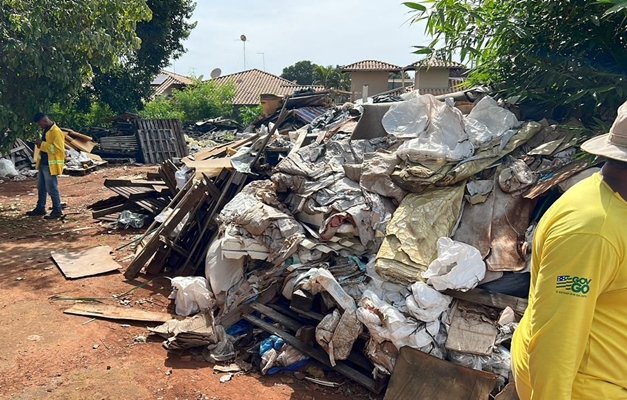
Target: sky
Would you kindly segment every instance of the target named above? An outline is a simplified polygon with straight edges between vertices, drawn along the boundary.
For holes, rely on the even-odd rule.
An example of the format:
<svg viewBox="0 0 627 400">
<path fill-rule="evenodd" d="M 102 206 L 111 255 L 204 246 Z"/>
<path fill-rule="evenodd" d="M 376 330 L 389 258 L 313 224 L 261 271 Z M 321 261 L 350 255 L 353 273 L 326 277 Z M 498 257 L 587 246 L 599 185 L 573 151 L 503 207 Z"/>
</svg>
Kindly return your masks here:
<svg viewBox="0 0 627 400">
<path fill-rule="evenodd" d="M 181 74 L 209 77 L 213 68 L 220 68 L 223 75 L 253 68 L 264 69 L 269 72 L 279 76 L 284 68 L 301 60 L 309 60 L 320 65 L 344 65 L 363 60 L 374 59 L 402 66 L 407 65 L 424 57 L 412 53 L 414 45 L 426 45 L 429 41 L 424 34 L 424 25 L 410 25 L 408 10 L 399 0 L 221 0 L 196 0 L 197 4 L 192 20 L 198 24 L 184 44 L 188 51 L 167 68 Z M 244 63 L 244 49 L 240 37 L 243 33 L 246 37 L 246 69 Z"/>
</svg>

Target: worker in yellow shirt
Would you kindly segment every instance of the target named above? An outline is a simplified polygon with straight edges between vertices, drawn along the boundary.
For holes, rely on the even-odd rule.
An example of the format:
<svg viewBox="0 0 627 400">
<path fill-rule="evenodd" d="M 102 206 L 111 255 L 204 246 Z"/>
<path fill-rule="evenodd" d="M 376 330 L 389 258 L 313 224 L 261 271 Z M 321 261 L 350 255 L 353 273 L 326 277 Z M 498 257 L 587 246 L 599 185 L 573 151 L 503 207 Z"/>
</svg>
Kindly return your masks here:
<svg viewBox="0 0 627 400">
<path fill-rule="evenodd" d="M 37 113 L 34 117 L 34 122 L 42 129 L 42 135 L 41 139 L 36 140 L 35 156 L 36 160 L 36 168 L 38 171 L 38 200 L 35 209 L 25 213 L 29 216 L 44 216 L 44 219 L 55 219 L 63 216 L 60 194 L 58 186 L 57 176 L 63 173 L 65 157 L 65 138 L 64 134 L 58 126 L 46 115 L 42 113 Z M 46 215 L 46 201 L 48 194 L 51 198 L 52 202 L 52 210 L 50 214 Z"/>
<path fill-rule="evenodd" d="M 566 192 L 544 215 L 537 228 L 532 247 L 531 283 L 528 308 L 515 333 L 512 345 L 512 364 L 518 393 L 521 400 L 579 400 L 586 399 L 610 400 L 627 399 L 627 102 L 619 108 L 617 119 L 609 133 L 592 139 L 583 144 L 582 150 L 609 159 L 600 172 L 579 183 Z"/>
</svg>

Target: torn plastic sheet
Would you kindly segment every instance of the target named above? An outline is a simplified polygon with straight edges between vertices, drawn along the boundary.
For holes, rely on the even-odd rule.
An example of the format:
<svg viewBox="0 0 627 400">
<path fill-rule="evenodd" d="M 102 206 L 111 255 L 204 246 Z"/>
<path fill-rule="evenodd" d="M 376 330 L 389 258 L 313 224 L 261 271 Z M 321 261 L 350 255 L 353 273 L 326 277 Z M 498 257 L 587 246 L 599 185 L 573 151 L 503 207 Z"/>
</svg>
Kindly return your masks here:
<svg viewBox="0 0 627 400">
<path fill-rule="evenodd" d="M 387 227 L 386 236 L 377 255 L 376 272 L 382 277 L 395 283 L 409 284 L 423 279 L 422 274 L 437 255 L 437 239 L 451 235 L 461 213 L 465 183 L 451 187 L 436 188 L 421 194 L 409 194 L 398 207 Z"/>
<path fill-rule="evenodd" d="M 449 351 L 447 358 L 451 362 L 470 368 L 477 370 L 481 370 L 493 373 L 501 377 L 501 379 L 508 380 L 511 369 L 511 354 L 504 346 L 497 346 L 494 350 L 491 356 L 482 356 L 460 353 Z"/>
<path fill-rule="evenodd" d="M 427 94 L 401 103 L 390 108 L 383 120 L 391 113 L 405 114 L 405 119 L 423 121 L 424 108 L 418 103 L 427 103 L 428 123 L 427 128 L 420 131 L 422 124 L 416 126 L 415 137 L 404 143 L 397 149 L 397 154 L 402 160 L 418 163 L 425 160 L 436 160 L 459 161 L 472 156 L 474 149 L 464 129 L 464 118 L 460 111 L 447 102 L 441 102 L 431 95 Z M 394 126 L 389 126 L 388 134 L 396 131 Z M 402 121 L 401 126 L 406 122 Z"/>
<path fill-rule="evenodd" d="M 486 271 L 486 266 L 479 251 L 475 248 L 469 245 L 460 242 L 456 242 L 447 237 L 443 237 L 437 240 L 438 254 L 438 258 L 433 261 L 429 266 L 428 270 L 422 274 L 423 278 L 438 291 L 449 289 L 459 290 L 465 292 L 477 286 L 480 281 L 484 278 Z"/>
<path fill-rule="evenodd" d="M 479 101 L 464 120 L 465 124 L 465 130 L 474 146 L 480 146 L 484 144 L 503 137 L 508 131 L 520 126 L 521 124 L 517 119 L 515 115 L 508 110 L 499 106 L 493 98 L 487 96 Z"/>
<path fill-rule="evenodd" d="M 207 281 L 204 277 L 176 277 L 171 279 L 171 283 L 173 290 L 169 297 L 171 299 L 175 299 L 175 310 L 177 315 L 188 316 L 196 313 L 202 310 L 210 309 L 214 306 L 214 301 L 208 288 Z"/>
<path fill-rule="evenodd" d="M 445 177 L 440 180 L 436 185 L 443 186 L 451 185 L 466 179 L 484 170 L 500 160 L 500 159 L 528 141 L 535 135 L 542 130 L 542 125 L 536 122 L 530 122 L 524 124 L 522 128 L 509 139 L 504 146 L 500 144 L 496 146 L 487 146 L 479 149 L 474 156 L 459 163 L 448 172 Z"/>
<path fill-rule="evenodd" d="M 146 215 L 132 212 L 128 210 L 125 210 L 121 212 L 116 224 L 123 226 L 124 229 L 131 227 L 138 229 L 142 228 L 147 217 Z"/>
<path fill-rule="evenodd" d="M 211 244 L 207 252 L 205 263 L 205 275 L 207 280 L 216 299 L 216 307 L 222 309 L 226 303 L 226 297 L 231 288 L 238 286 L 244 281 L 244 259 L 231 259 L 223 257 L 222 250 L 222 245 L 223 239 L 216 239 Z"/>
<path fill-rule="evenodd" d="M 452 298 L 439 292 L 423 282 L 418 281 L 411 286 L 411 295 L 406 298 L 406 302 L 409 313 L 415 318 L 420 321 L 431 322 L 438 320 L 444 311 L 445 312 L 449 308 Z"/>
<path fill-rule="evenodd" d="M 408 346 L 416 349 L 420 349 L 433 344 L 434 337 L 438 334 L 440 327 L 440 321 L 438 320 L 429 323 L 419 322 L 410 317 L 405 317 L 398 309 L 383 301 L 372 291 L 365 290 L 357 311 L 357 317 L 368 329 L 373 339 L 380 343 L 387 341 L 392 342 L 399 351 L 401 347 Z"/>
</svg>

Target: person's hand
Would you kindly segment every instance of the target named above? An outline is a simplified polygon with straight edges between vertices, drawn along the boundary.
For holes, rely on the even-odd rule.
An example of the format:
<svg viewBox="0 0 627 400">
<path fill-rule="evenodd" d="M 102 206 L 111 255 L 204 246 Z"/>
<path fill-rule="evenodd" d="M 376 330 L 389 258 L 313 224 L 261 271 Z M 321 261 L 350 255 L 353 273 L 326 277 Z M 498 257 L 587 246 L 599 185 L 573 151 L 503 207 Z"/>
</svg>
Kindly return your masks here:
<svg viewBox="0 0 627 400">
<path fill-rule="evenodd" d="M 42 142 L 40 139 L 36 139 L 38 140 L 35 140 L 35 145 L 38 147 L 40 147 Z"/>
</svg>

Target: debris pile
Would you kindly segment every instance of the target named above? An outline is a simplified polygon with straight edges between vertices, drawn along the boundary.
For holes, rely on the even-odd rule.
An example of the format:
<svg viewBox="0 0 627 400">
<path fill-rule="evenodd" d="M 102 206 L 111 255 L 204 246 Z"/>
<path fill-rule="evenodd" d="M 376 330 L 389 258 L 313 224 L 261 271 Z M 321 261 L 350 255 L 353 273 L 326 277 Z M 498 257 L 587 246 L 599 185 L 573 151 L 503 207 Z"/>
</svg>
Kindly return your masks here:
<svg viewBox="0 0 627 400">
<path fill-rule="evenodd" d="M 576 124 L 557 125 L 544 121 L 522 121 L 491 97 L 479 98 L 464 114 L 450 102 L 414 92 L 401 96 L 403 101 L 358 105 L 346 104 L 303 118 L 316 96 L 308 94 L 282 100 L 262 123 L 254 135 L 200 151 L 185 158 L 184 179 L 163 178 L 173 199 L 150 227 L 139 252 L 124 275 L 131 280 L 141 271 L 187 276 L 205 273 L 209 307 L 190 320 L 169 322 L 153 331 L 164 337 L 167 350 L 203 346 L 206 360 L 251 363 L 265 373 L 298 370 L 311 359 L 379 394 L 392 376 L 389 391 L 401 393 L 408 379 L 414 379 L 417 393 L 443 387 L 455 373 L 476 381 L 476 386 L 451 388 L 497 395 L 510 381 L 509 341 L 526 306 L 526 297 L 531 239 L 537 221 L 559 193 L 551 188 L 572 185 L 579 177 L 572 176 L 597 164 L 600 160 L 579 158 L 577 145 L 584 139 L 584 130 Z M 433 367 L 428 379 L 416 379 L 412 363 Z M 320 376 L 309 376 L 311 381 L 333 387 L 340 384 Z"/>
</svg>

